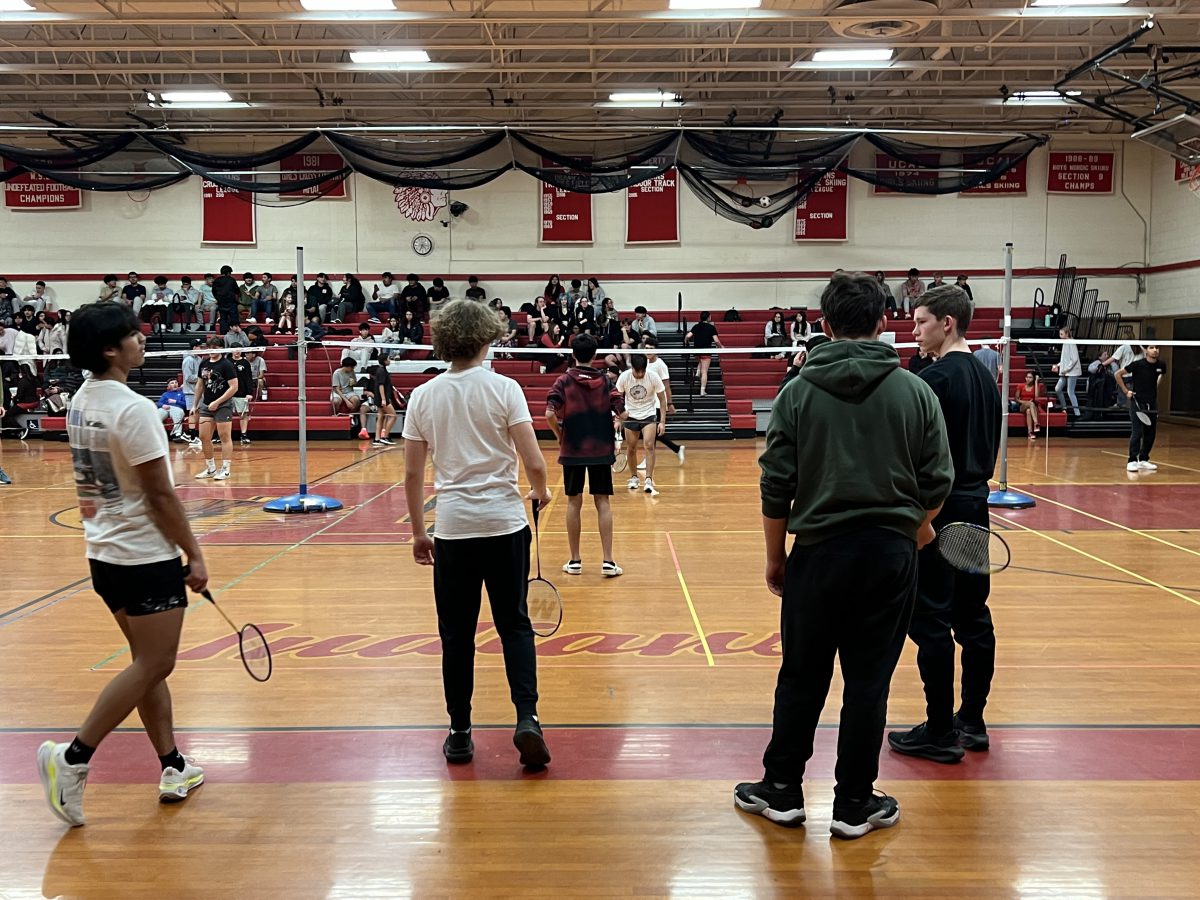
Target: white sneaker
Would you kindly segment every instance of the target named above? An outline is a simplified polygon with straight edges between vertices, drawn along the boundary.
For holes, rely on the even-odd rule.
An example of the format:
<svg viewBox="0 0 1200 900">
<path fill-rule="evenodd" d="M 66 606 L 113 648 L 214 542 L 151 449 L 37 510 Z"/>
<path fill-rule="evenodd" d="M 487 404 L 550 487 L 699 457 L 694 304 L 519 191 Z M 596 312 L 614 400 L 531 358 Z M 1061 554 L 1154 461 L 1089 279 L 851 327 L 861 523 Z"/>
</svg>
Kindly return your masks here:
<svg viewBox="0 0 1200 900">
<path fill-rule="evenodd" d="M 1143 460 L 1138 462 L 1138 468 L 1142 470 L 1152 471 L 1157 470 L 1158 466 L 1148 460 Z"/>
<path fill-rule="evenodd" d="M 211 469 L 207 468 L 194 476 L 198 479 L 206 479 L 215 478 L 217 474 L 217 470 L 214 468 Z"/>
<path fill-rule="evenodd" d="M 567 574 L 572 575 L 580 575 L 582 572 L 582 562 L 578 560 L 570 560 L 562 566 L 562 571 Z"/>
<path fill-rule="evenodd" d="M 644 492 L 654 497 L 658 496 L 660 492 L 656 488 L 652 479 L 648 478 L 645 481 Z"/>
<path fill-rule="evenodd" d="M 1132 472 L 1138 471 L 1140 467 L 1138 462 L 1132 461 L 1127 464 L 1127 471 Z"/>
<path fill-rule="evenodd" d="M 614 562 L 606 561 L 602 565 L 602 575 L 607 578 L 616 577 L 623 574 L 623 569 Z"/>
<path fill-rule="evenodd" d="M 640 486 L 639 478 L 635 475 L 629 479 L 627 486 L 629 490 L 638 490 Z"/>
<path fill-rule="evenodd" d="M 46 741 L 37 750 L 37 760 L 40 777 L 50 809 L 60 819 L 73 827 L 86 824 L 82 807 L 83 795 L 89 768 L 86 764 L 68 765 L 63 755 L 70 744 Z"/>
<path fill-rule="evenodd" d="M 682 467 L 685 461 L 685 446 L 680 445 L 679 450 L 677 455 L 679 463 Z"/>
<path fill-rule="evenodd" d="M 202 769 L 185 759 L 185 766 L 182 773 L 171 767 L 166 768 L 162 773 L 159 786 L 159 796 L 160 802 L 177 802 L 185 799 L 191 790 L 202 785 L 205 777 Z"/>
<path fill-rule="evenodd" d="M 644 460 L 638 464 L 637 469 L 639 471 L 644 471 L 646 468 L 646 461 Z"/>
<path fill-rule="evenodd" d="M 213 480 L 225 480 L 229 479 L 231 473 L 229 467 L 224 467 L 212 475 Z"/>
</svg>

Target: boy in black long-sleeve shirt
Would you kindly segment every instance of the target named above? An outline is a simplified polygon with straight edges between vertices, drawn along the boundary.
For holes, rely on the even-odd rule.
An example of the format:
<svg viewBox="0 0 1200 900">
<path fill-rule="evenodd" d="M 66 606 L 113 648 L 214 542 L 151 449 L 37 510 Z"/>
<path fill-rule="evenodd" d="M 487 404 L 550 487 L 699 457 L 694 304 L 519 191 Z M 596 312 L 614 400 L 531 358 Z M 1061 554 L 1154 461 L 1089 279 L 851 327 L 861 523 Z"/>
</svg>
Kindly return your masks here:
<svg viewBox="0 0 1200 900">
<path fill-rule="evenodd" d="M 965 749 L 986 750 L 989 745 L 983 714 L 995 668 L 995 634 L 987 602 L 990 591 L 990 576 L 961 573 L 948 565 L 932 545 L 920 553 L 917 603 L 908 632 L 918 647 L 917 661 L 926 696 L 927 720 L 909 731 L 889 733 L 888 740 L 893 750 L 937 762 L 954 763 L 962 759 Z M 1004 412 L 994 375 L 973 355 L 965 339 L 974 308 L 968 296 L 957 286 L 942 286 L 923 295 L 914 311 L 914 337 L 923 351 L 937 359 L 919 375 L 935 392 L 942 410 L 954 467 L 954 485 L 934 525 L 935 531 L 954 521 L 989 527 L 988 482 L 994 473 Z M 955 642 L 961 645 L 962 684 L 960 709 L 954 711 Z"/>
</svg>

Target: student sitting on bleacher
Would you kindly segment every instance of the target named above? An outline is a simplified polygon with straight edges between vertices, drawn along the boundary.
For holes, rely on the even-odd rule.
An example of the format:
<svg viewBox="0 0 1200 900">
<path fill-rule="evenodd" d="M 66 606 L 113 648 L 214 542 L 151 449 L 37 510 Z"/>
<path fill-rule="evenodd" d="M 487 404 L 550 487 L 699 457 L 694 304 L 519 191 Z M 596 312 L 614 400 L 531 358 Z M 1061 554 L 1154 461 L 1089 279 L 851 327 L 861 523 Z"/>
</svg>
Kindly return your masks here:
<svg viewBox="0 0 1200 900">
<path fill-rule="evenodd" d="M 518 326 L 512 320 L 510 310 L 506 307 L 502 307 L 498 312 L 502 330 L 502 335 L 495 340 L 494 346 L 501 348 L 512 348 L 517 346 L 518 340 Z M 505 359 L 512 359 L 512 353 L 498 353 L 496 358 Z"/>
<path fill-rule="evenodd" d="M 186 441 L 182 432 L 182 424 L 185 418 L 186 406 L 186 399 L 177 379 L 171 379 L 168 383 L 166 391 L 161 395 L 156 404 L 160 420 L 165 421 L 169 418 L 172 423 L 171 440 Z"/>
</svg>

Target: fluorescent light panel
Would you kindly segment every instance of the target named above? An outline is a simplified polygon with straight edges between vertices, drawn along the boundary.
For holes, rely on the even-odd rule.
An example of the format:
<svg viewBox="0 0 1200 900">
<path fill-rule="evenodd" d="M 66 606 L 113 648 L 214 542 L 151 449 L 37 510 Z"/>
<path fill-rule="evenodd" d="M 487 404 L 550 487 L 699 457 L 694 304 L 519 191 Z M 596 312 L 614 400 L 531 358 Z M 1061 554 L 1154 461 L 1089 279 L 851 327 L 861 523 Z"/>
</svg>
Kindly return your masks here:
<svg viewBox="0 0 1200 900">
<path fill-rule="evenodd" d="M 647 102 L 654 103 L 677 102 L 680 96 L 671 92 L 657 91 L 629 91 L 625 92 L 617 92 L 609 94 L 609 102 Z"/>
<path fill-rule="evenodd" d="M 669 0 L 669 10 L 732 10 L 757 8 L 761 6 L 761 0 Z"/>
<path fill-rule="evenodd" d="M 182 103 L 186 102 L 199 103 L 227 103 L 232 102 L 232 97 L 227 91 L 214 90 L 168 89 L 160 92 L 160 100 L 167 103 Z"/>
<path fill-rule="evenodd" d="M 657 109 L 662 108 L 679 108 L 686 105 L 682 100 L 674 99 L 676 100 L 658 101 L 602 101 L 592 104 L 596 108 L 653 108 Z"/>
<path fill-rule="evenodd" d="M 212 102 L 200 101 L 191 101 L 187 102 L 166 102 L 150 103 L 154 108 L 179 110 L 190 109 L 196 110 L 203 109 L 234 109 L 249 108 L 253 105 L 244 101 Z"/>
<path fill-rule="evenodd" d="M 350 51 L 351 62 L 358 64 L 403 63 L 430 63 L 430 58 L 428 52 L 422 49 L 398 49 L 394 50 L 358 50 Z"/>
<path fill-rule="evenodd" d="M 886 62 L 891 60 L 894 54 L 892 49 L 882 48 L 843 49 L 839 48 L 818 50 L 813 54 L 812 61 L 820 63 L 855 63 Z"/>
<path fill-rule="evenodd" d="M 365 12 L 372 11 L 391 10 L 395 9 L 393 0 L 301 0 L 301 5 L 305 10 L 316 11 Z"/>
<path fill-rule="evenodd" d="M 1044 8 L 1049 7 L 1081 7 L 1117 6 L 1126 4 L 1130 0 L 1033 0 L 1031 6 Z"/>
<path fill-rule="evenodd" d="M 33 6 L 23 0 L 0 0 L 0 12 L 22 12 L 35 10 Z"/>
</svg>

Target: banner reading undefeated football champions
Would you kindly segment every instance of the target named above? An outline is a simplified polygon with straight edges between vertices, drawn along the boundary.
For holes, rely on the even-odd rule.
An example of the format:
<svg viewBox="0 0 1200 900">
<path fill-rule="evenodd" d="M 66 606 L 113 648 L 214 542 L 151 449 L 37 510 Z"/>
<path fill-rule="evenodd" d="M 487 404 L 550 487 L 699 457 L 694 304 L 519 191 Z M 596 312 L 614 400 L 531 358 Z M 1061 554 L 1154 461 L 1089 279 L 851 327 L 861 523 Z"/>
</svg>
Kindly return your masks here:
<svg viewBox="0 0 1200 900">
<path fill-rule="evenodd" d="M 6 208 L 18 210 L 48 210 L 79 209 L 82 205 L 82 189 L 68 186 L 31 171 L 13 177 L 3 185 Z M 5 161 L 0 158 L 0 171 L 7 167 Z"/>
<path fill-rule="evenodd" d="M 222 244 L 252 244 L 256 243 L 255 224 L 255 205 L 251 195 L 247 192 L 222 186 L 207 180 L 202 180 L 202 242 Z"/>
<path fill-rule="evenodd" d="M 592 197 L 588 194 L 580 194 L 556 188 L 541 182 L 541 242 L 569 242 L 580 243 L 592 241 Z"/>
<path fill-rule="evenodd" d="M 662 174 L 627 189 L 627 210 L 626 243 L 666 243 L 679 241 L 678 182 L 677 172 L 673 167 Z"/>
<path fill-rule="evenodd" d="M 848 178 L 844 172 L 830 171 L 800 200 L 796 208 L 794 235 L 795 241 L 808 240 L 842 241 L 848 239 Z"/>
</svg>

